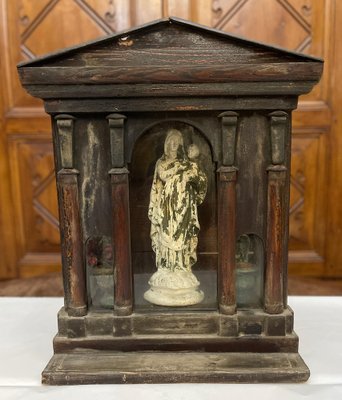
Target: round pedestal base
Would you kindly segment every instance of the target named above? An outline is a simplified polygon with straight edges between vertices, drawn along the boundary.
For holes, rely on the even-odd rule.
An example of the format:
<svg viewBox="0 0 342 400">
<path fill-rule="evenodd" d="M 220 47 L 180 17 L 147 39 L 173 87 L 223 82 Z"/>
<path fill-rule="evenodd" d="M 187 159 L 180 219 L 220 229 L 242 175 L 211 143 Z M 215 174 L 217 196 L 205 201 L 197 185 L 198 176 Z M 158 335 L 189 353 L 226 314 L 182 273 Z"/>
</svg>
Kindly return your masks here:
<svg viewBox="0 0 342 400">
<path fill-rule="evenodd" d="M 144 293 L 144 298 L 151 303 L 162 306 L 186 306 L 200 303 L 204 297 L 204 293 L 199 288 L 200 283 L 191 271 L 175 271 L 173 272 L 160 270 L 153 274 L 149 281 L 150 289 Z"/>
</svg>

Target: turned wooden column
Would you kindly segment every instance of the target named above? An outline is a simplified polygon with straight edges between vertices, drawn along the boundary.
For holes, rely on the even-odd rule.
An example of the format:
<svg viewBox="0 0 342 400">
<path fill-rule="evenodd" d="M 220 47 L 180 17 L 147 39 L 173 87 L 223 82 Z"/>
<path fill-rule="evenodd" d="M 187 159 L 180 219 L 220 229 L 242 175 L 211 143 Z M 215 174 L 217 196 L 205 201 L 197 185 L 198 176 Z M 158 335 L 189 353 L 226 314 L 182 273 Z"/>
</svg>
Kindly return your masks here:
<svg viewBox="0 0 342 400">
<path fill-rule="evenodd" d="M 63 276 L 65 295 L 65 308 L 70 316 L 84 316 L 87 312 L 87 304 L 86 285 L 85 266 L 83 254 L 83 238 L 80 217 L 79 203 L 78 182 L 79 171 L 73 168 L 73 129 L 74 117 L 64 114 L 55 117 L 57 128 L 59 155 L 59 163 L 62 167 L 57 173 L 57 185 L 59 200 L 59 206 L 62 254 Z"/>
<path fill-rule="evenodd" d="M 286 272 L 286 267 L 284 257 L 284 247 L 287 243 L 286 236 L 285 215 L 288 211 L 285 207 L 285 194 L 286 180 L 288 171 L 285 165 L 285 146 L 286 134 L 289 127 L 288 114 L 282 111 L 277 111 L 270 114 L 271 154 L 272 163 L 267 169 L 268 179 L 267 218 L 266 268 L 265 281 L 265 302 L 264 300 L 265 311 L 271 314 L 276 314 L 281 313 L 284 309 L 284 281 L 283 279 Z"/>
<path fill-rule="evenodd" d="M 128 174 L 129 172 L 125 166 L 124 141 L 124 124 L 125 116 L 118 114 L 112 114 L 107 117 L 109 125 L 111 149 L 111 159 L 112 167 L 109 173 L 111 177 L 112 193 L 113 242 L 114 246 L 114 310 L 116 314 L 122 316 L 132 314 L 133 304 L 132 275 L 131 254 L 130 222 L 129 199 L 129 183 Z"/>
<path fill-rule="evenodd" d="M 234 314 L 236 311 L 236 264 L 235 260 L 236 246 L 236 190 L 237 168 L 234 167 L 238 113 L 228 111 L 220 114 L 222 131 L 222 165 L 218 170 L 218 232 L 219 263 L 218 272 L 218 295 L 219 309 L 222 314 Z"/>
</svg>

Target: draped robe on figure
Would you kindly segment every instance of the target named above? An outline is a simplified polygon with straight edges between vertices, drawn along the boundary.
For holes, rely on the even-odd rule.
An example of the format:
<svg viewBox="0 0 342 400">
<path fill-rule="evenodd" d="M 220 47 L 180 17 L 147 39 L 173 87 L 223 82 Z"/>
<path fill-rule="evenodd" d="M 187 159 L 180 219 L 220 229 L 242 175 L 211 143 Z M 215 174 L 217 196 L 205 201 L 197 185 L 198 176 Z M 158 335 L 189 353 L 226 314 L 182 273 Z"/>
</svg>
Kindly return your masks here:
<svg viewBox="0 0 342 400">
<path fill-rule="evenodd" d="M 151 233 L 152 247 L 156 255 L 156 263 L 158 270 L 177 271 L 191 271 L 191 267 L 197 260 L 196 250 L 198 239 L 199 226 L 197 210 L 197 206 L 203 202 L 207 187 L 207 180 L 205 174 L 201 171 L 196 163 L 185 159 L 168 160 L 165 155 L 157 161 L 151 192 L 148 216 L 151 222 Z"/>
</svg>

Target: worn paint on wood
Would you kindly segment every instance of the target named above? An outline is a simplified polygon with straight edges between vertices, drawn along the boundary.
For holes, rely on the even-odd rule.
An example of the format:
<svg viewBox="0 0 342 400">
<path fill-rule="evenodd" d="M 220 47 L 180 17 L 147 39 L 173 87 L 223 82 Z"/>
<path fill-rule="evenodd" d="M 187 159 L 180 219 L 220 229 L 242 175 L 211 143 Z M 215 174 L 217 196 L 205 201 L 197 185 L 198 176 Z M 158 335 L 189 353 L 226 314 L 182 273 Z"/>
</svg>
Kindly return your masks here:
<svg viewBox="0 0 342 400">
<path fill-rule="evenodd" d="M 152 383 L 156 382 L 163 383 L 238 383 L 247 382 L 251 383 L 270 382 L 299 382 L 306 381 L 310 374 L 307 367 L 299 355 L 295 353 L 263 354 L 253 353 L 182 353 L 166 352 L 162 353 L 154 352 L 131 353 L 94 352 L 87 354 L 79 350 L 66 354 L 55 355 L 43 372 L 43 383 L 58 385 L 67 384 L 120 383 Z"/>
</svg>

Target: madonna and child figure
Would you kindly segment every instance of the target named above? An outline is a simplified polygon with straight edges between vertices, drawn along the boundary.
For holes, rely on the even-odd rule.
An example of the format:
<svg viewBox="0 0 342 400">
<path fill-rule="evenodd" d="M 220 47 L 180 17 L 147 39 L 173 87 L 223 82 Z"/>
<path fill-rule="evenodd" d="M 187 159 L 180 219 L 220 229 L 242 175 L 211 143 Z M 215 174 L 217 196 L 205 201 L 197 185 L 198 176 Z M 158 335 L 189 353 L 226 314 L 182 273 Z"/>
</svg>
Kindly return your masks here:
<svg viewBox="0 0 342 400">
<path fill-rule="evenodd" d="M 199 155 L 199 148 L 194 144 L 190 145 L 185 153 L 183 137 L 181 132 L 176 129 L 169 129 L 164 145 L 164 154 L 156 163 L 153 182 L 151 190 L 148 216 L 151 222 L 151 234 L 152 248 L 155 253 L 157 270 L 149 280 L 150 289 L 143 295 L 146 300 L 157 305 L 170 306 L 182 306 L 196 304 L 203 300 L 204 294 L 199 288 L 199 282 L 191 270 L 197 259 L 196 251 L 200 226 L 198 220 L 197 206 L 202 203 L 205 197 L 207 188 L 207 177 L 201 170 L 196 161 Z"/>
</svg>

